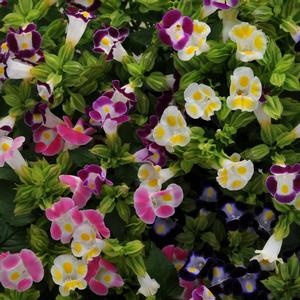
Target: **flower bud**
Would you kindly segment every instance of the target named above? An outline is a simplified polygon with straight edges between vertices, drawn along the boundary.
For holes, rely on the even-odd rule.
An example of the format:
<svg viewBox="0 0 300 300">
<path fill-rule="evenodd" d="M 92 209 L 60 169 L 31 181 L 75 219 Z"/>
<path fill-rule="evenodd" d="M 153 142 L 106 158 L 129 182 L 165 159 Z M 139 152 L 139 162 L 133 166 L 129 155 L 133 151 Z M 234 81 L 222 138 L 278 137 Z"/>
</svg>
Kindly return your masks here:
<svg viewBox="0 0 300 300">
<path fill-rule="evenodd" d="M 168 87 L 166 79 L 164 74 L 160 72 L 152 72 L 147 78 L 146 76 L 145 82 L 148 87 L 153 90 L 158 92 L 168 90 Z"/>
<path fill-rule="evenodd" d="M 253 161 L 258 161 L 265 157 L 265 156 L 269 154 L 270 151 L 268 146 L 264 144 L 261 144 L 257 145 L 252 148 L 248 149 L 245 151 L 244 156 L 248 159 L 252 160 Z"/>
<path fill-rule="evenodd" d="M 259 22 L 268 22 L 273 15 L 272 9 L 270 7 L 266 6 L 259 6 L 252 12 L 252 16 Z"/>
<path fill-rule="evenodd" d="M 128 256 L 132 255 L 136 255 L 140 253 L 143 250 L 144 246 L 142 242 L 138 240 L 134 240 L 127 243 L 126 244 L 124 247 L 124 255 L 128 255 Z"/>
<path fill-rule="evenodd" d="M 40 253 L 44 253 L 47 249 L 49 243 L 49 239 L 47 234 L 44 230 L 33 224 L 30 227 L 29 233 L 30 241 L 31 248 L 35 251 Z"/>
</svg>

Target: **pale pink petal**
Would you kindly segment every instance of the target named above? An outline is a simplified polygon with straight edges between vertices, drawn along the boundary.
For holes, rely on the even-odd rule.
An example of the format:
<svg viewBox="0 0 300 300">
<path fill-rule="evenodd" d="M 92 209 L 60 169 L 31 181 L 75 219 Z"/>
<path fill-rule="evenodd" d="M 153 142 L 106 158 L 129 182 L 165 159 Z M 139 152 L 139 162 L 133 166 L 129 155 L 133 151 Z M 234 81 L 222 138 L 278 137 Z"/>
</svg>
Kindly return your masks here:
<svg viewBox="0 0 300 300">
<path fill-rule="evenodd" d="M 55 203 L 54 204 L 51 208 L 47 208 L 45 212 L 48 219 L 52 221 L 59 217 L 68 211 L 75 206 L 74 202 L 71 198 L 63 197 L 57 202 Z"/>
<path fill-rule="evenodd" d="M 109 228 L 107 228 L 104 222 L 103 215 L 99 212 L 95 210 L 85 210 L 83 213 L 90 223 L 95 226 L 100 234 L 105 238 L 109 238 L 110 236 L 110 232 Z"/>
<path fill-rule="evenodd" d="M 22 146 L 25 141 L 25 137 L 21 136 L 17 137 L 16 137 L 13 142 L 12 149 L 14 151 L 18 149 Z"/>
<path fill-rule="evenodd" d="M 173 198 L 174 198 L 172 202 L 173 206 L 176 207 L 180 205 L 182 203 L 183 199 L 183 191 L 181 187 L 179 185 L 175 184 L 171 184 L 167 187 L 167 191 L 168 189 L 172 189 L 173 194 Z"/>
<path fill-rule="evenodd" d="M 23 249 L 20 253 L 20 256 L 22 260 L 24 265 L 31 276 L 33 280 L 33 281 L 37 282 L 41 281 L 44 275 L 44 270 L 41 262 L 37 257 L 32 251 L 27 249 Z"/>
<path fill-rule="evenodd" d="M 116 276 L 112 283 L 113 286 L 116 287 L 120 287 L 124 285 L 124 282 L 122 278 L 119 274 L 116 274 Z"/>
<path fill-rule="evenodd" d="M 56 222 L 53 222 L 51 225 L 50 232 L 52 239 L 56 240 L 60 240 L 62 233 L 60 228 Z"/>
<path fill-rule="evenodd" d="M 59 178 L 60 182 L 68 186 L 72 192 L 78 187 L 81 182 L 81 179 L 79 177 L 70 175 L 60 175 Z"/>
</svg>

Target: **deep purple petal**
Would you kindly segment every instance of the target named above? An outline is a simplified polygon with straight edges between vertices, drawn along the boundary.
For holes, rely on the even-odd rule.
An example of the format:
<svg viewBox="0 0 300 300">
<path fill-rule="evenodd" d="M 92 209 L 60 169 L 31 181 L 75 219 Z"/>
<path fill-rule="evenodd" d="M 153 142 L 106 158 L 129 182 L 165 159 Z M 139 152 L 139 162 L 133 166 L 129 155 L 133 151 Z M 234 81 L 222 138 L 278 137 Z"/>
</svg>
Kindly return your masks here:
<svg viewBox="0 0 300 300">
<path fill-rule="evenodd" d="M 185 16 L 183 19 L 182 26 L 184 32 L 190 35 L 193 33 L 193 22 L 190 17 Z"/>
<path fill-rule="evenodd" d="M 166 44 L 170 46 L 174 46 L 173 45 L 172 41 L 170 37 L 165 30 L 166 29 L 163 29 L 159 31 L 158 34 L 161 41 L 161 42 Z"/>
<path fill-rule="evenodd" d="M 33 31 L 32 34 L 32 44 L 35 50 L 38 50 L 40 47 L 42 39 L 40 33 L 36 32 L 38 31 Z"/>
<path fill-rule="evenodd" d="M 279 195 L 277 192 L 274 196 L 277 201 L 281 203 L 288 203 L 292 202 L 295 198 L 297 194 L 296 193 L 294 190 L 291 194 L 285 195 Z"/>
<path fill-rule="evenodd" d="M 190 36 L 189 34 L 185 33 L 183 38 L 179 40 L 176 44 L 173 45 L 174 50 L 182 50 L 185 46 L 189 40 Z"/>
<path fill-rule="evenodd" d="M 162 21 L 164 27 L 167 28 L 168 28 L 178 21 L 181 17 L 181 12 L 179 10 L 175 9 L 176 10 L 171 10 L 169 11 L 163 16 Z"/>
<path fill-rule="evenodd" d="M 9 49 L 14 53 L 18 52 L 19 50 L 16 38 L 15 39 L 15 34 L 13 33 L 9 33 L 6 38 L 7 44 Z"/>
<path fill-rule="evenodd" d="M 277 187 L 277 182 L 275 176 L 269 176 L 266 181 L 266 186 L 269 192 L 273 195 L 276 193 Z"/>
<path fill-rule="evenodd" d="M 300 174 L 296 175 L 296 176 L 293 182 L 293 188 L 296 193 L 300 192 Z"/>
</svg>

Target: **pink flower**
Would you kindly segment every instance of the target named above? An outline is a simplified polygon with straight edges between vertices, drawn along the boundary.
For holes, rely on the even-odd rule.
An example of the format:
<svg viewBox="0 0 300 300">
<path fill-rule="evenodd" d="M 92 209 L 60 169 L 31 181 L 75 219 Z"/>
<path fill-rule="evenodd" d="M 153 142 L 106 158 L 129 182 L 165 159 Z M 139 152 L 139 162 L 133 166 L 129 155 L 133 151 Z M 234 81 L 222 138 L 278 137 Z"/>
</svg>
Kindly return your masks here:
<svg viewBox="0 0 300 300">
<path fill-rule="evenodd" d="M 91 141 L 92 137 L 88 136 L 94 133 L 94 129 L 90 127 L 85 129 L 84 126 L 84 121 L 81 119 L 79 119 L 74 127 L 70 119 L 66 116 L 63 117 L 65 123 L 59 124 L 57 126 L 57 133 L 63 138 L 66 143 L 65 144 L 65 150 L 70 149 L 74 149 L 81 145 L 85 145 Z"/>
<path fill-rule="evenodd" d="M 5 288 L 17 290 L 18 292 L 22 292 L 28 289 L 32 286 L 33 282 L 40 282 L 44 276 L 44 272 L 43 267 L 41 261 L 37 257 L 32 251 L 27 249 L 23 249 L 20 253 L 16 253 L 12 254 L 7 252 L 0 254 L 0 282 Z"/>
<path fill-rule="evenodd" d="M 162 250 L 163 254 L 167 257 L 168 261 L 172 263 L 175 267 L 178 272 L 184 265 L 187 259 L 188 255 L 188 251 L 183 249 L 179 247 L 175 247 L 174 245 L 166 245 Z"/>
<path fill-rule="evenodd" d="M 119 274 L 117 274 L 117 270 L 115 266 L 102 258 L 98 257 L 93 259 L 88 265 L 88 272 L 86 278 L 85 278 L 91 290 L 96 294 L 100 296 L 104 296 L 108 294 L 109 288 L 116 287 L 120 287 L 125 283 Z"/>
<path fill-rule="evenodd" d="M 134 196 L 134 205 L 137 215 L 147 224 L 153 224 L 156 217 L 167 218 L 173 215 L 176 207 L 180 205 L 183 199 L 183 192 L 180 186 L 175 184 L 171 184 L 164 190 L 161 191 L 150 193 L 146 187 L 141 186 L 135 191 Z"/>
<path fill-rule="evenodd" d="M 36 143 L 35 148 L 35 152 L 37 153 L 41 153 L 46 156 L 52 156 L 58 154 L 63 148 L 64 142 L 60 135 L 57 134 L 57 130 L 54 128 L 49 128 L 42 126 L 37 130 L 33 132 L 33 141 Z"/>
<path fill-rule="evenodd" d="M 64 197 L 62 197 L 58 202 L 54 203 L 52 207 L 46 209 L 45 213 L 48 220 L 52 221 L 50 232 L 51 236 L 54 240 L 59 240 L 63 243 L 67 243 L 70 242 L 73 233 L 76 227 L 78 227 L 83 221 L 83 216 L 81 212 L 80 212 L 72 199 Z"/>
<path fill-rule="evenodd" d="M 181 278 L 180 277 L 179 282 L 180 287 L 184 288 L 183 294 L 182 295 L 182 299 L 185 300 L 191 300 L 192 298 L 192 294 L 194 290 L 195 289 L 196 289 L 199 284 L 199 280 L 197 279 L 193 281 L 188 281 Z"/>
</svg>

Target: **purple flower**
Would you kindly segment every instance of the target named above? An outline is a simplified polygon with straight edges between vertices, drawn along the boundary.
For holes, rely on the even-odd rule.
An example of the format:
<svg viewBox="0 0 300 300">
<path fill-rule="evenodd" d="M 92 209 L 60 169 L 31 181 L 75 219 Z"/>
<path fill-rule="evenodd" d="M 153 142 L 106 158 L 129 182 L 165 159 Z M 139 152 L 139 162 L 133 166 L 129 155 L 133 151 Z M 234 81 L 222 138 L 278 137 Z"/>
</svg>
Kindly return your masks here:
<svg viewBox="0 0 300 300">
<path fill-rule="evenodd" d="M 49 109 L 47 104 L 45 103 L 39 103 L 31 110 L 26 112 L 24 118 L 25 123 L 34 131 L 38 130 L 41 126 L 44 126 L 50 128 L 55 128 L 57 124 L 62 123 L 62 120 L 55 116 Z"/>
<path fill-rule="evenodd" d="M 188 42 L 193 31 L 193 22 L 190 17 L 182 16 L 180 10 L 171 10 L 164 15 L 161 23 L 157 23 L 155 27 L 159 30 L 158 34 L 161 41 L 166 44 L 172 47 L 176 50 L 180 50 L 184 48 L 184 47 Z"/>
<path fill-rule="evenodd" d="M 226 221 L 229 222 L 231 221 L 240 219 L 241 217 L 244 213 L 237 208 L 235 204 L 236 203 L 228 202 L 223 206 L 222 211 L 225 213 L 226 217 Z"/>
<path fill-rule="evenodd" d="M 293 165 L 288 165 L 282 166 L 278 165 L 274 165 L 270 168 L 270 172 L 274 175 L 269 176 L 266 181 L 266 186 L 268 190 L 272 195 L 278 202 L 286 204 L 290 204 L 294 199 L 295 201 L 296 196 L 300 191 L 300 173 L 299 175 L 300 167 L 300 163 Z"/>
<path fill-rule="evenodd" d="M 54 86 L 52 82 L 51 81 L 45 82 L 38 81 L 37 84 L 37 90 L 39 95 L 43 100 L 48 102 L 53 103 L 54 100 L 53 93 Z"/>
<path fill-rule="evenodd" d="M 256 290 L 256 281 L 258 277 L 258 274 L 256 273 L 246 273 L 245 275 L 239 278 L 238 279 L 239 282 L 243 293 L 247 294 L 251 294 L 255 292 Z"/>
<path fill-rule="evenodd" d="M 21 27 L 17 30 L 10 28 L 6 39 L 9 50 L 18 58 L 22 59 L 23 58 L 29 58 L 33 56 L 40 49 L 41 41 L 41 35 L 36 30 L 36 25 L 32 23 L 25 26 Z"/>
<path fill-rule="evenodd" d="M 176 226 L 176 223 L 170 218 L 165 219 L 163 218 L 156 218 L 154 223 L 153 226 L 153 230 L 157 236 L 165 236 L 171 232 Z"/>
<path fill-rule="evenodd" d="M 240 0 L 204 0 L 203 3 L 203 8 L 200 15 L 202 19 L 210 15 L 219 9 L 224 10 L 230 9 L 238 5 L 239 1 Z"/>
<path fill-rule="evenodd" d="M 180 277 L 188 281 L 192 281 L 196 279 L 197 278 L 204 267 L 207 261 L 207 259 L 202 256 L 201 256 L 196 253 L 192 253 L 187 261 L 179 273 Z"/>
<path fill-rule="evenodd" d="M 28 58 L 24 58 L 20 59 L 22 61 L 30 64 L 34 66 L 38 65 L 40 63 L 45 61 L 44 53 L 40 48 L 32 57 Z"/>
<path fill-rule="evenodd" d="M 8 1 L 6 0 L 0 0 L 0 5 L 5 6 L 7 6 L 8 5 Z"/>
<path fill-rule="evenodd" d="M 201 284 L 200 286 L 193 290 L 192 295 L 192 296 L 191 300 L 204 300 L 202 299 L 209 300 L 213 300 L 217 299 L 215 297 L 208 288 Z"/>
<path fill-rule="evenodd" d="M 67 2 L 68 2 L 74 6 L 78 7 L 82 9 L 84 9 L 88 11 L 95 11 L 100 5 L 100 4 L 99 0 L 67 0 Z"/>
<path fill-rule="evenodd" d="M 7 70 L 7 63 L 6 65 L 7 59 L 7 55 L 3 54 L 0 53 L 0 81 L 3 81 L 7 79 L 8 77 L 6 70 Z"/>
<path fill-rule="evenodd" d="M 164 147 L 160 146 L 153 142 L 147 145 L 142 149 L 138 151 L 134 154 L 134 157 L 136 162 L 149 162 L 154 164 L 155 165 L 164 166 L 166 163 L 167 158 L 166 151 Z"/>
<path fill-rule="evenodd" d="M 84 168 L 79 171 L 78 171 L 77 175 L 79 176 L 82 181 L 84 186 L 88 188 L 96 195 L 100 195 L 102 186 L 104 184 L 112 185 L 113 183 L 109 180 L 106 177 L 106 170 L 103 168 L 99 166 L 94 164 L 89 164 L 91 165 L 85 165 Z"/>
<path fill-rule="evenodd" d="M 149 121 L 143 127 L 136 130 L 136 133 L 137 135 L 141 140 L 144 145 L 149 145 L 147 144 L 151 143 L 148 139 L 148 137 L 151 133 L 153 128 L 157 125 L 159 120 L 157 116 L 153 115 L 149 117 Z"/>
<path fill-rule="evenodd" d="M 106 60 L 111 60 L 114 58 L 113 54 L 113 50 L 117 47 L 125 40 L 128 35 L 128 29 L 125 28 L 119 29 L 112 27 L 105 27 L 105 28 L 95 31 L 93 38 L 94 42 L 94 46 L 93 51 L 96 52 L 101 53 L 105 53 L 107 56 Z"/>
</svg>

